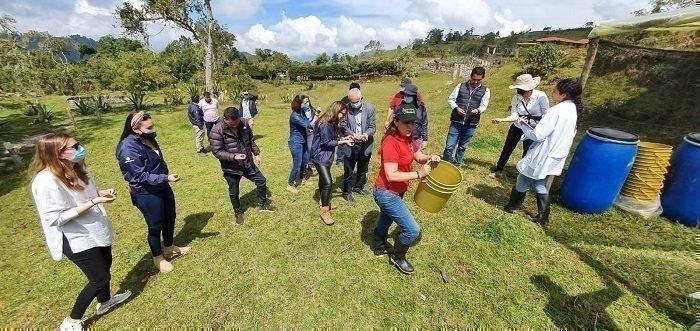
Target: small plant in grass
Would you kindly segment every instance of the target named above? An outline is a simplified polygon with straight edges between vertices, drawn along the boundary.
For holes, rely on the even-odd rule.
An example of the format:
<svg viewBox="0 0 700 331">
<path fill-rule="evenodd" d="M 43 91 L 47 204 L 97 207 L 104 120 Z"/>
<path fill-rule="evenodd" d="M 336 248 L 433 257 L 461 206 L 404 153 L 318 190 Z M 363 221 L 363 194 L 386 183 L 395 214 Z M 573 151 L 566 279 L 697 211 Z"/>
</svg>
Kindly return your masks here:
<svg viewBox="0 0 700 331">
<path fill-rule="evenodd" d="M 81 97 L 80 96 L 75 103 L 76 109 L 78 114 L 82 116 L 91 114 L 93 112 L 93 108 L 91 100 L 89 98 Z"/>
<path fill-rule="evenodd" d="M 37 113 L 36 117 L 33 122 L 33 124 L 46 123 L 51 123 L 54 119 L 55 115 L 52 111 L 48 109 L 46 105 L 42 103 L 38 103 L 40 104 L 36 104 L 37 109 Z"/>
<path fill-rule="evenodd" d="M 499 150 L 501 147 L 501 142 L 498 138 L 494 137 L 478 137 L 471 142 L 470 147 L 477 149 L 484 150 Z"/>
<path fill-rule="evenodd" d="M 186 85 L 186 89 L 187 93 L 189 94 L 190 100 L 195 96 L 201 95 L 200 94 L 200 86 L 197 84 L 194 83 Z"/>
<path fill-rule="evenodd" d="M 477 236 L 483 239 L 486 239 L 507 248 L 517 248 L 523 245 L 528 237 L 530 236 L 530 230 L 520 221 L 516 221 L 499 216 L 495 218 L 484 222 L 477 231 Z"/>
<path fill-rule="evenodd" d="M 292 99 L 292 97 L 288 94 L 281 96 L 281 101 L 286 104 L 289 103 L 291 103 Z"/>
<path fill-rule="evenodd" d="M 138 91 L 131 91 L 128 97 L 129 102 L 132 104 L 132 110 L 138 111 L 143 110 L 146 108 L 146 103 L 148 102 L 148 98 L 145 93 L 146 92 Z"/>
</svg>

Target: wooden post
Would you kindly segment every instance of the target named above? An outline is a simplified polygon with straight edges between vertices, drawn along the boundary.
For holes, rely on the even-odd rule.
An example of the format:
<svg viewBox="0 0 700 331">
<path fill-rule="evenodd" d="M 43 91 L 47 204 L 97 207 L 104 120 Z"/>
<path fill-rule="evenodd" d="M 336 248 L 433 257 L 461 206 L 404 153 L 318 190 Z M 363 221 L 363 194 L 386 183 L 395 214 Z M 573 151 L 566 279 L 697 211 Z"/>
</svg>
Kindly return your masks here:
<svg viewBox="0 0 700 331">
<path fill-rule="evenodd" d="M 584 90 L 587 81 L 589 77 L 597 52 L 599 44 L 599 38 L 592 38 L 588 46 L 586 61 L 584 65 L 583 71 L 581 75 L 579 80 Z"/>
</svg>

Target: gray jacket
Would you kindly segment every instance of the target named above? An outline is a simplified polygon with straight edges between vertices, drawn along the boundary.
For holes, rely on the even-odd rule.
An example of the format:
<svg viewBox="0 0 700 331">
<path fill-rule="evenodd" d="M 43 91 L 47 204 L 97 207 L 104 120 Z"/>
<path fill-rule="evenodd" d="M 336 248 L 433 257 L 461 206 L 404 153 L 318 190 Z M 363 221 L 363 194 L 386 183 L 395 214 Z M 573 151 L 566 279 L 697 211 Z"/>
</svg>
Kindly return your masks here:
<svg viewBox="0 0 700 331">
<path fill-rule="evenodd" d="M 361 120 L 361 132 L 368 135 L 368 140 L 360 144 L 363 153 L 367 156 L 371 155 L 374 144 L 373 136 L 376 132 L 375 107 L 371 104 L 365 101 L 362 101 L 362 111 L 360 112 Z M 341 120 L 340 125 L 342 133 L 342 136 L 346 136 L 355 134 L 357 125 L 355 120 L 356 114 L 350 106 L 346 116 Z M 342 145 L 343 151 L 347 156 L 351 151 L 351 147 L 346 145 Z"/>
</svg>

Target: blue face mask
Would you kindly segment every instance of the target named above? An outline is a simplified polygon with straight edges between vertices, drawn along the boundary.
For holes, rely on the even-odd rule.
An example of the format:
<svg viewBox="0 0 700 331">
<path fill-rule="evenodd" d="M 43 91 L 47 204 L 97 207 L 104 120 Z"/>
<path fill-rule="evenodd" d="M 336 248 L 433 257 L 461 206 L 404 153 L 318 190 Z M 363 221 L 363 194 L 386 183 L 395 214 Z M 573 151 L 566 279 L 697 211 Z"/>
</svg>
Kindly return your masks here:
<svg viewBox="0 0 700 331">
<path fill-rule="evenodd" d="M 404 96 L 403 99 L 404 103 L 410 104 L 414 102 L 414 97 L 412 96 Z"/>
<path fill-rule="evenodd" d="M 80 145 L 76 148 L 78 149 L 74 149 L 72 158 L 70 161 L 74 163 L 78 163 L 84 160 L 86 156 L 86 150 L 82 145 Z"/>
<path fill-rule="evenodd" d="M 306 111 L 310 110 L 311 106 L 310 107 L 310 103 L 306 102 L 308 103 L 304 103 L 302 106 L 302 110 L 303 109 Z"/>
<path fill-rule="evenodd" d="M 362 102 L 360 101 L 358 102 L 349 104 L 354 108 L 357 109 L 361 108 L 362 104 Z"/>
</svg>

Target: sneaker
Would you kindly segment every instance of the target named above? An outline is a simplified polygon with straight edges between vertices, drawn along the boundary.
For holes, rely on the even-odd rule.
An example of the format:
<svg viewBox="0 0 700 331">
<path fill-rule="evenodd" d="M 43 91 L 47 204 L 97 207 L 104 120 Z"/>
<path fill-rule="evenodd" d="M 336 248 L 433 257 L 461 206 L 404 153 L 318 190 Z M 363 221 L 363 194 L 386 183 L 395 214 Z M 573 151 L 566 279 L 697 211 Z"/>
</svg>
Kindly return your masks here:
<svg viewBox="0 0 700 331">
<path fill-rule="evenodd" d="M 354 196 L 350 193 L 343 193 L 343 199 L 347 202 L 355 202 Z"/>
<path fill-rule="evenodd" d="M 242 213 L 237 213 L 235 214 L 236 220 L 236 224 L 239 225 L 243 225 L 244 223 L 244 218 Z"/>
<path fill-rule="evenodd" d="M 277 208 L 273 206 L 268 203 L 265 204 L 260 206 L 259 208 L 259 212 L 264 212 L 273 213 L 275 212 Z"/>
<path fill-rule="evenodd" d="M 122 293 L 113 295 L 107 302 L 103 303 L 98 303 L 96 309 L 96 315 L 102 315 L 106 313 L 113 307 L 123 302 L 131 296 L 132 292 L 128 290 Z"/>
<path fill-rule="evenodd" d="M 286 190 L 294 194 L 300 193 L 299 192 L 299 190 L 295 187 L 291 185 L 287 185 Z"/>
<path fill-rule="evenodd" d="M 83 321 L 81 320 L 75 320 L 69 317 L 66 317 L 63 321 L 59 327 L 60 331 L 83 331 Z"/>
<path fill-rule="evenodd" d="M 370 193 L 370 192 L 364 189 L 353 189 L 353 192 L 358 194 L 361 195 L 369 195 Z"/>
</svg>

